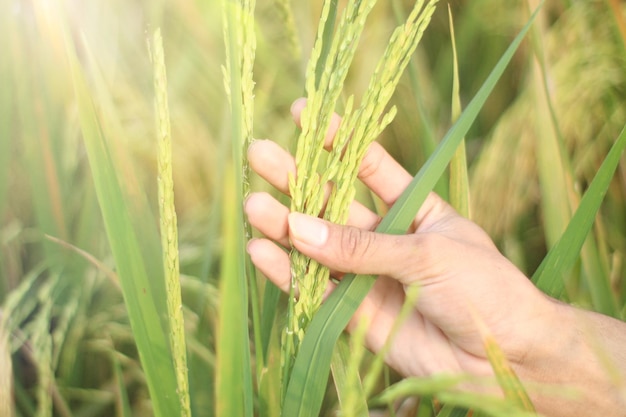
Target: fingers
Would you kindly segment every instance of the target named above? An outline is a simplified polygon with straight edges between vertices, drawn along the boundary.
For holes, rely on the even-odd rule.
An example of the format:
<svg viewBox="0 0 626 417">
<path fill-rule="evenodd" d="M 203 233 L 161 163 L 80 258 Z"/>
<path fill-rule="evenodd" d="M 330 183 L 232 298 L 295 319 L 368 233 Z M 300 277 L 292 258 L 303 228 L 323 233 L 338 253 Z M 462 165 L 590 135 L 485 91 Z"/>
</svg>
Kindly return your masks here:
<svg viewBox="0 0 626 417">
<path fill-rule="evenodd" d="M 352 273 L 362 274 L 385 275 L 394 277 L 404 284 L 409 284 L 416 278 L 412 272 L 416 257 L 415 242 L 415 235 L 390 235 L 377 233 L 350 226 L 341 226 L 313 217 L 297 213 L 291 213 L 288 218 L 290 235 L 292 244 L 302 253 L 335 270 Z"/>
<path fill-rule="evenodd" d="M 283 205 L 269 194 L 262 192 L 251 193 L 245 201 L 244 210 L 251 225 L 265 236 L 286 248 L 290 248 L 287 217 L 289 213 L 289 209 Z M 348 225 L 368 230 L 373 230 L 380 220 L 379 216 L 367 209 L 357 202 L 353 202 L 350 209 L 351 214 L 349 218 Z"/>
<path fill-rule="evenodd" d="M 288 293 L 290 289 L 290 281 L 291 279 L 289 257 L 287 253 L 272 242 L 266 239 L 253 239 L 248 242 L 247 251 L 252 261 L 257 268 L 279 288 L 284 292 Z"/>
<path fill-rule="evenodd" d="M 378 142 L 373 142 L 369 147 L 361 163 L 358 176 L 360 180 L 378 196 L 380 197 L 387 206 L 391 206 L 395 202 L 410 183 L 413 177 L 394 159 L 387 152 Z"/>
<path fill-rule="evenodd" d="M 249 145 L 248 156 L 250 165 L 255 172 L 284 194 L 289 194 L 288 177 L 290 173 L 294 174 L 296 169 L 293 157 L 284 149 L 274 142 L 267 140 L 258 140 Z M 379 221 L 378 215 L 359 203 L 355 201 L 350 204 L 348 224 L 367 229 L 375 227 Z M 255 219 L 249 219 L 252 225 L 258 228 L 271 226 L 272 218 L 268 217 L 263 219 L 263 215 L 276 208 L 277 213 L 285 214 L 282 224 L 286 225 L 286 215 L 284 210 L 278 210 L 277 202 L 269 206 L 261 213 L 257 213 Z M 258 205 L 250 206 L 251 212 L 247 212 L 249 216 L 262 206 Z M 261 231 L 267 236 L 275 239 L 276 234 L 268 235 L 266 229 Z M 286 228 L 281 228 L 283 238 L 287 237 Z M 252 202 L 254 194 L 248 199 Z M 262 200 L 267 204 L 267 198 Z"/>
<path fill-rule="evenodd" d="M 274 142 L 269 140 L 256 140 L 248 147 L 248 158 L 251 168 L 260 176 L 281 192 L 285 194 L 289 194 L 289 187 L 288 182 L 289 174 L 295 175 L 296 169 L 294 158 L 284 149 Z"/>
<path fill-rule="evenodd" d="M 289 247 L 287 217 L 290 210 L 267 193 L 258 192 L 260 193 L 252 193 L 245 202 L 244 209 L 250 223 L 254 227 L 267 237 L 279 243 L 284 247 Z"/>
</svg>

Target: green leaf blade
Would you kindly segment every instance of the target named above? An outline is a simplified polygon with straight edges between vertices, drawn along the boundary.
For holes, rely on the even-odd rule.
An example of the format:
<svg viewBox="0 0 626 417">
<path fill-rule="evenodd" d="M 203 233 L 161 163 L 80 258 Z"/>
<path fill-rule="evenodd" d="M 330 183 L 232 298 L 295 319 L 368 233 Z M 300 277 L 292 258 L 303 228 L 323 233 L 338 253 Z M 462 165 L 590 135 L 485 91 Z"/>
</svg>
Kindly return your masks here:
<svg viewBox="0 0 626 417">
<path fill-rule="evenodd" d="M 564 283 L 561 275 L 571 267 L 578 257 L 587 235 L 592 226 L 603 199 L 607 191 L 615 170 L 626 147 L 626 126 L 618 137 L 583 197 L 569 224 L 561 237 L 547 255 L 531 279 L 541 290 L 554 297 L 560 297 L 564 289 Z M 610 301 L 613 295 L 604 293 L 603 297 L 609 297 Z M 612 300 L 609 304 L 616 304 Z"/>
<path fill-rule="evenodd" d="M 78 103 L 80 123 L 98 199 L 106 231 L 122 286 L 122 290 L 131 325 L 152 401 L 155 415 L 160 417 L 180 416 L 180 409 L 176 391 L 175 375 L 166 336 L 163 331 L 159 312 L 154 301 L 151 281 L 156 278 L 147 274 L 147 267 L 128 205 L 120 184 L 116 169 L 81 68 L 77 60 L 74 50 L 68 40 L 66 45 L 75 92 Z"/>
</svg>

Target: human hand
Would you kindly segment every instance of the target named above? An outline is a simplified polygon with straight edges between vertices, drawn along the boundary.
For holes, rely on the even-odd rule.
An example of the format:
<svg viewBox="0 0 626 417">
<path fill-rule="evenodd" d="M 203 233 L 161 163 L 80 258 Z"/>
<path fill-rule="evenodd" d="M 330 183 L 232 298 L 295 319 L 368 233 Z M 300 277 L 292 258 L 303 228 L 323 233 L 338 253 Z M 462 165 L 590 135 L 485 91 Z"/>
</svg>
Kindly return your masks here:
<svg viewBox="0 0 626 417">
<path fill-rule="evenodd" d="M 417 215 L 410 234 L 399 236 L 370 232 L 378 223 L 380 217 L 355 201 L 352 205 L 347 228 L 296 213 L 289 214 L 289 210 L 267 194 L 254 193 L 246 201 L 246 210 L 251 224 L 269 238 L 250 241 L 248 250 L 255 265 L 282 290 L 288 291 L 290 279 L 288 256 L 275 242 L 284 247 L 292 243 L 299 251 L 336 271 L 380 275 L 373 289 L 359 309 L 349 328 L 365 316 L 370 324 L 366 342 L 369 348 L 377 352 L 383 345 L 404 301 L 406 285 L 419 284 L 422 289 L 415 308 L 396 336 L 386 361 L 403 375 L 428 375 L 440 372 L 467 372 L 485 376 L 491 373 L 475 318 L 480 318 L 488 327 L 511 361 L 522 361 L 536 338 L 545 332 L 546 317 L 552 317 L 555 304 L 534 287 L 524 275 L 500 254 L 487 235 L 476 225 L 460 216 L 434 193 L 430 195 Z M 359 175 L 360 179 L 390 207 L 413 178 L 379 144 L 373 143 L 363 161 Z M 257 141 L 250 147 L 249 158 L 254 170 L 282 192 L 288 193 L 288 172 L 296 172 L 292 156 L 271 141 Z M 305 101 L 299 99 L 291 109 L 297 123 Z M 331 144 L 340 119 L 335 117 L 327 139 L 327 147 Z"/>
<path fill-rule="evenodd" d="M 380 220 L 379 216 L 356 201 L 351 204 L 348 226 L 341 226 L 298 213 L 293 213 L 267 193 L 252 193 L 246 202 L 245 209 L 251 224 L 266 236 L 249 242 L 248 251 L 254 264 L 283 291 L 289 291 L 290 271 L 288 255 L 284 249 L 293 245 L 302 253 L 329 267 L 336 277 L 346 273 L 379 275 L 373 288 L 363 302 L 348 326 L 349 331 L 363 318 L 369 322 L 365 343 L 375 353 L 384 346 L 405 299 L 405 287 L 418 284 L 421 289 L 414 309 L 395 335 L 386 362 L 403 375 L 424 376 L 440 373 L 468 373 L 481 376 L 494 375 L 485 353 L 480 327 L 484 325 L 499 345 L 513 367 L 523 379 L 553 383 L 569 382 L 588 391 L 589 402 L 602 397 L 592 394 L 594 388 L 606 388 L 606 381 L 588 344 L 580 337 L 581 331 L 575 325 L 580 317 L 572 308 L 544 295 L 511 263 L 499 252 L 489 237 L 480 227 L 456 213 L 445 201 L 432 192 L 417 214 L 408 235 L 390 235 L 372 232 Z M 392 205 L 413 178 L 377 143 L 372 143 L 360 167 L 359 179 L 388 206 Z M 288 172 L 295 173 L 295 163 L 291 155 L 272 141 L 256 141 L 249 149 L 250 164 L 258 174 L 283 193 L 288 193 Z M 548 410 L 555 404 L 553 415 L 567 415 L 570 403 L 554 402 L 550 400 L 539 408 Z M 292 107 L 292 114 L 297 124 L 306 101 L 298 99 Z M 327 138 L 326 147 L 330 147 L 340 120 L 336 115 Z M 603 322 L 610 319 L 596 315 L 588 320 Z M 572 366 L 582 358 L 588 359 L 582 366 Z M 618 342 L 613 351 L 620 351 Z M 591 380 L 598 382 L 589 388 Z"/>
</svg>

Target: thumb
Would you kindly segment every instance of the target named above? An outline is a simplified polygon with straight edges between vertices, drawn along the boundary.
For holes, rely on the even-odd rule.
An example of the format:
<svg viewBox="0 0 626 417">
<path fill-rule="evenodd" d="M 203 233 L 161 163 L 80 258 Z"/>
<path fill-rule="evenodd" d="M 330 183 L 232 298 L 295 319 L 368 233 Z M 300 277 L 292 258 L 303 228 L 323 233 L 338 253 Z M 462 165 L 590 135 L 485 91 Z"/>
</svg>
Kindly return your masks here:
<svg viewBox="0 0 626 417">
<path fill-rule="evenodd" d="M 342 226 L 314 217 L 295 212 L 288 215 L 289 231 L 292 244 L 301 252 L 331 269 L 347 273 L 385 275 L 395 278 L 403 282 L 409 279 L 409 273 L 416 260 L 416 242 L 413 235 L 392 235 L 373 232 L 349 226 Z"/>
</svg>

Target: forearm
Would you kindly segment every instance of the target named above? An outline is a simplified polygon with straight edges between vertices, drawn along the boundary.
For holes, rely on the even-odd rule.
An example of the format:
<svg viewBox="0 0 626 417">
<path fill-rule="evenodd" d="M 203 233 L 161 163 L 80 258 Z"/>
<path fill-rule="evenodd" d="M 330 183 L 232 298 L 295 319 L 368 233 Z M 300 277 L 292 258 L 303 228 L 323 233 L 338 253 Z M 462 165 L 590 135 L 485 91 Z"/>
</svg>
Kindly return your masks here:
<svg viewBox="0 0 626 417">
<path fill-rule="evenodd" d="M 555 309 L 555 315 L 552 330 L 544 340 L 538 342 L 533 352 L 519 369 L 520 376 L 525 380 L 548 385 L 545 389 L 538 387 L 530 389 L 532 398 L 539 412 L 547 416 L 626 416 L 626 323 L 595 313 L 581 310 L 565 305 L 558 304 Z"/>
</svg>

